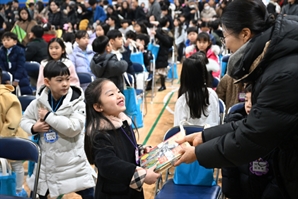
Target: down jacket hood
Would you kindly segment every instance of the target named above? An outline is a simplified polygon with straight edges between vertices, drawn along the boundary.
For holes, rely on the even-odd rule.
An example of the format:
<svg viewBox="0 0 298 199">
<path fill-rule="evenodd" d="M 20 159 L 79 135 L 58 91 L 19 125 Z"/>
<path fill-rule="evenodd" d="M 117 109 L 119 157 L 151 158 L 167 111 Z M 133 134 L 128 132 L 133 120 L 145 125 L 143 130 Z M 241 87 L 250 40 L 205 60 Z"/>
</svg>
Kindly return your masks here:
<svg viewBox="0 0 298 199">
<path fill-rule="evenodd" d="M 99 65 L 98 69 L 100 68 L 100 70 L 96 70 L 98 71 L 96 73 L 93 71 L 93 67 L 96 67 L 91 65 L 90 65 L 92 72 L 98 77 L 103 77 L 104 75 L 105 69 L 107 66 L 110 59 L 114 56 L 116 56 L 116 55 L 111 53 L 107 54 L 109 53 L 105 53 L 101 55 L 100 54 L 96 54 L 93 59 L 94 62 L 98 67 Z M 91 63 L 92 65 L 92 62 Z"/>
<path fill-rule="evenodd" d="M 243 82 L 248 82 L 252 81 L 262 73 L 267 65 L 271 62 L 280 58 L 298 51 L 298 16 L 285 16 L 279 15 L 274 26 L 261 33 L 257 35 L 253 38 L 246 44 L 236 51 L 230 58 L 228 64 L 228 74 L 233 78 L 237 80 L 243 80 Z M 252 64 L 256 61 L 255 60 L 263 53 L 263 54 L 257 65 Z"/>
</svg>

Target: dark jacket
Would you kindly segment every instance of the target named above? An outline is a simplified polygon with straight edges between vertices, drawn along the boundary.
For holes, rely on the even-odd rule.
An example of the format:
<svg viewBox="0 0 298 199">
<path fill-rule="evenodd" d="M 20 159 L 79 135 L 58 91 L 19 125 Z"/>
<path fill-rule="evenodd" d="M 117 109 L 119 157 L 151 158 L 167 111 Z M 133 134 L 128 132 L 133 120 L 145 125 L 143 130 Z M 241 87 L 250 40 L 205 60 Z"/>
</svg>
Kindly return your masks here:
<svg viewBox="0 0 298 199">
<path fill-rule="evenodd" d="M 274 199 L 278 199 L 282 198 L 281 194 L 275 181 L 274 175 L 272 167 L 272 153 L 269 154 L 261 159 L 262 163 L 266 162 L 267 173 L 255 173 L 251 170 L 254 162 L 247 163 L 236 167 L 222 167 L 222 191 L 225 196 L 232 199 L 263 199 L 267 198 Z M 246 118 L 247 116 L 244 106 L 242 108 L 226 116 L 225 121 L 226 123 L 240 120 Z M 254 160 L 255 163 L 259 160 Z"/>
<path fill-rule="evenodd" d="M 282 9 L 281 14 L 292 15 L 296 15 L 297 17 L 298 13 L 298 4 L 294 3 L 295 4 L 291 4 L 287 3 L 289 4 L 284 5 Z"/>
<path fill-rule="evenodd" d="M 253 62 L 262 52 L 267 41 L 271 41 L 263 57 L 257 65 L 253 72 L 244 79 L 245 82 L 249 81 L 253 84 L 252 97 L 252 107 L 250 113 L 247 118 L 235 123 L 231 123 L 207 129 L 203 134 L 204 143 L 196 147 L 195 151 L 199 163 L 207 168 L 237 166 L 249 162 L 273 152 L 273 165 L 278 184 L 285 198 L 290 198 L 294 199 L 298 198 L 298 105 L 298 94 L 297 90 L 298 78 L 298 39 L 297 35 L 298 29 L 298 16 L 279 16 L 274 26 L 251 39 L 244 50 L 244 54 L 236 62 L 230 75 L 235 79 L 239 79 L 245 76 L 251 68 Z M 230 64 L 234 60 L 229 60 Z"/>
<path fill-rule="evenodd" d="M 160 47 L 159 50 L 156 60 L 156 69 L 162 68 L 166 68 L 168 65 L 168 59 L 170 51 L 170 49 L 173 45 L 173 37 L 169 36 L 168 32 L 169 31 L 158 28 L 156 31 L 156 35 L 154 36 L 158 39 L 158 43 Z"/>
<path fill-rule="evenodd" d="M 135 155 L 135 148 L 130 141 L 122 131 L 121 128 L 114 130 L 108 130 L 106 133 L 100 132 L 96 135 L 94 142 L 94 148 L 95 164 L 98 169 L 98 175 L 95 194 L 95 198 L 106 199 L 144 199 L 143 191 L 139 192 L 129 187 L 131 180 L 136 168 Z M 129 127 L 125 120 L 123 128 L 132 141 L 134 139 L 133 136 L 130 132 Z"/>
<path fill-rule="evenodd" d="M 118 60 L 115 54 L 107 54 L 105 53 L 101 55 L 99 54 L 94 55 L 93 59 L 91 60 L 90 67 L 93 74 L 98 78 L 107 78 L 114 82 L 117 87 L 122 91 L 124 89 L 123 86 L 123 79 L 122 75 L 127 69 L 127 65 L 126 61 L 123 60 L 119 61 Z"/>
<path fill-rule="evenodd" d="M 145 21 L 147 20 L 146 15 L 142 7 L 139 6 L 138 5 L 134 11 L 134 20 L 139 22 L 140 21 Z"/>
<path fill-rule="evenodd" d="M 55 26 L 56 30 L 58 29 L 62 29 L 65 23 L 66 23 L 66 19 L 63 13 L 61 12 L 63 11 L 59 11 L 55 13 L 49 12 L 48 17 L 48 21 L 51 25 Z"/>
<path fill-rule="evenodd" d="M 25 66 L 24 66 L 26 61 L 24 48 L 18 45 L 14 45 L 16 46 L 13 46 L 11 51 L 7 58 L 7 50 L 3 45 L 0 49 L 0 66 L 2 70 L 7 71 L 11 73 L 13 77 L 13 81 L 19 81 L 19 85 L 21 90 L 21 94 L 23 95 L 28 94 L 32 95 L 32 89 L 30 86 L 30 82 L 29 77 L 26 70 L 25 71 Z M 9 68 L 8 59 L 11 64 L 11 68 Z"/>
<path fill-rule="evenodd" d="M 26 49 L 25 53 L 26 57 L 26 61 L 35 61 L 39 63 L 43 60 L 47 58 L 48 56 L 48 48 L 47 50 L 48 44 L 44 41 L 45 40 L 41 38 L 37 38 L 28 43 Z"/>
</svg>

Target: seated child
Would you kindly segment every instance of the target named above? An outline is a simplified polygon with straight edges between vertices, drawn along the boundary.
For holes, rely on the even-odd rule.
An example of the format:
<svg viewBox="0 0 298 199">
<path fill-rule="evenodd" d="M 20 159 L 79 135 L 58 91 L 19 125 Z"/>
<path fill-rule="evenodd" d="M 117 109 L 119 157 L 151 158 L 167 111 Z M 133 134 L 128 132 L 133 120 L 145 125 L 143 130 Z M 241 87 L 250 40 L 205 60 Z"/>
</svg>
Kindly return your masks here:
<svg viewBox="0 0 298 199">
<path fill-rule="evenodd" d="M 96 77 L 99 78 L 107 78 L 114 82 L 121 91 L 123 91 L 124 87 L 123 82 L 123 73 L 126 72 L 128 66 L 126 61 L 122 60 L 118 61 L 116 55 L 111 53 L 111 47 L 109 43 L 109 38 L 106 36 L 99 36 L 94 40 L 92 44 L 93 50 L 96 53 L 91 61 L 90 66 L 91 70 Z"/>
<path fill-rule="evenodd" d="M 1 40 L 2 40 L 3 45 L 0 49 L 0 66 L 3 71 L 6 71 L 11 73 L 13 77 L 13 78 L 12 82 L 7 82 L 5 83 L 11 84 L 15 87 L 19 86 L 20 88 L 21 94 L 23 95 L 27 94 L 32 95 L 33 92 L 31 87 L 30 86 L 30 81 L 29 77 L 25 68 L 25 64 L 26 60 L 25 55 L 25 49 L 19 45 L 18 44 L 18 39 L 17 35 L 11 32 L 5 32 L 2 36 Z"/>
<path fill-rule="evenodd" d="M 16 95 L 12 94 L 14 87 L 10 85 L 6 85 L 0 84 L 0 110 L 1 114 L 0 125 L 0 137 L 11 137 L 13 136 L 18 137 L 27 138 L 27 133 L 23 131 L 23 129 L 19 127 L 22 115 L 22 110 L 21 105 Z M 16 195 L 22 197 L 27 197 L 27 194 L 23 187 L 24 177 L 24 172 L 23 161 L 13 161 L 9 164 L 11 164 L 12 170 L 16 175 Z M 0 83 L 2 78 L 2 70 L 0 67 Z"/>
</svg>

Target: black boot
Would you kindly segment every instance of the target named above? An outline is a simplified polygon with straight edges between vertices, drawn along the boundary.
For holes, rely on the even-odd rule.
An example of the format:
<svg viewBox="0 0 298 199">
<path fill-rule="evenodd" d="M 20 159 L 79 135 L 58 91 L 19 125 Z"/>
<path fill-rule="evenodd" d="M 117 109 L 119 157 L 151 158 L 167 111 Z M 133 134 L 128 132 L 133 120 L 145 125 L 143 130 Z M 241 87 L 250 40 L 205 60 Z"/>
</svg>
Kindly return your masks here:
<svg viewBox="0 0 298 199">
<path fill-rule="evenodd" d="M 166 90 L 165 81 L 165 76 L 161 75 L 160 74 L 161 87 L 157 90 L 160 91 Z"/>
<path fill-rule="evenodd" d="M 151 80 L 147 82 L 146 89 L 146 91 L 148 91 L 152 90 L 152 78 Z"/>
</svg>

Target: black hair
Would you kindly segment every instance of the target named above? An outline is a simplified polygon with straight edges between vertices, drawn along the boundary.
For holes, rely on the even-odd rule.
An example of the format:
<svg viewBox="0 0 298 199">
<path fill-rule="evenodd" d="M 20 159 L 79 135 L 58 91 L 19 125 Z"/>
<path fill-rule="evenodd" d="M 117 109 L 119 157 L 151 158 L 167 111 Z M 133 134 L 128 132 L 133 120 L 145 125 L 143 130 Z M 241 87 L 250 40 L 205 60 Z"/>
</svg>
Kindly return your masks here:
<svg viewBox="0 0 298 199">
<path fill-rule="evenodd" d="M 206 52 L 211 48 L 212 44 L 212 42 L 209 34 L 205 32 L 200 32 L 197 37 L 197 41 L 205 41 L 209 42 L 209 46 L 207 47 Z M 197 50 L 198 50 L 198 49 L 196 46 Z"/>
<path fill-rule="evenodd" d="M 21 21 L 31 21 L 31 19 L 32 21 L 31 16 L 29 12 L 27 7 L 23 7 L 21 8 L 20 8 L 18 12 L 20 22 Z M 26 11 L 28 16 L 27 20 L 23 20 L 21 17 L 21 13 L 20 15 L 21 11 L 25 10 Z"/>
<path fill-rule="evenodd" d="M 82 39 L 80 38 L 86 37 L 86 34 L 89 38 L 87 31 L 85 30 L 78 30 L 75 34 L 75 38 L 78 39 Z"/>
<path fill-rule="evenodd" d="M 120 38 L 122 37 L 122 33 L 117 29 L 113 29 L 113 30 L 108 31 L 107 36 L 109 39 L 113 39 Z"/>
<path fill-rule="evenodd" d="M 204 55 L 204 53 L 200 52 L 192 55 L 184 60 L 182 69 L 180 77 L 180 87 L 178 93 L 178 98 L 184 94 L 185 94 L 186 102 L 190 110 L 190 114 L 191 118 L 200 118 L 203 113 L 206 117 L 206 110 L 209 104 L 209 92 L 207 86 L 208 78 L 208 74 L 206 66 L 202 58 Z"/>
<path fill-rule="evenodd" d="M 149 43 L 149 39 L 150 40 L 149 36 L 146 34 L 137 34 L 136 37 L 136 39 L 143 40 L 145 44 L 145 48 Z"/>
<path fill-rule="evenodd" d="M 159 21 L 159 26 L 162 27 L 166 27 L 167 23 L 170 22 L 168 17 L 166 16 L 162 17 Z"/>
<path fill-rule="evenodd" d="M 34 6 L 34 3 L 30 2 L 28 5 L 28 7 Z"/>
<path fill-rule="evenodd" d="M 115 131 L 115 127 L 111 121 L 101 112 L 96 111 L 93 106 L 95 104 L 99 104 L 101 103 L 100 98 L 102 91 L 103 84 L 109 80 L 105 78 L 97 78 L 97 79 L 90 83 L 86 89 L 85 91 L 86 111 L 86 122 L 85 127 L 86 125 L 85 144 L 85 152 L 90 163 L 94 163 L 94 158 L 93 147 L 95 140 L 95 136 L 99 133 L 106 133 L 106 131 L 100 131 L 99 128 L 102 121 L 103 121 L 109 124 Z"/>
<path fill-rule="evenodd" d="M 119 19 L 118 17 L 112 14 L 112 15 L 109 16 L 108 18 L 109 18 L 115 22 L 116 25 Z"/>
<path fill-rule="evenodd" d="M 65 32 L 62 36 L 64 42 L 67 42 L 74 43 L 75 39 L 75 34 L 72 32 Z"/>
<path fill-rule="evenodd" d="M 200 28 L 205 27 L 211 28 L 210 27 L 210 25 L 208 21 L 205 21 L 203 20 L 200 25 Z"/>
<path fill-rule="evenodd" d="M 193 24 L 197 26 L 198 24 L 198 20 L 194 19 L 191 20 L 192 24 Z"/>
<path fill-rule="evenodd" d="M 209 27 L 213 30 L 218 30 L 220 24 L 220 20 L 218 19 L 215 20 L 210 22 L 209 23 Z"/>
<path fill-rule="evenodd" d="M 135 24 L 135 25 L 139 25 L 141 29 L 141 33 L 146 34 L 147 34 L 148 30 L 147 32 L 147 28 L 144 22 L 143 21 L 139 21 L 138 23 L 138 20 Z"/>
<path fill-rule="evenodd" d="M 121 20 L 120 24 L 129 23 L 127 24 L 131 25 L 131 20 L 127 19 L 122 19 L 124 20 Z"/>
<path fill-rule="evenodd" d="M 250 84 L 246 86 L 244 90 L 246 94 L 247 93 L 252 92 L 252 84 Z"/>
<path fill-rule="evenodd" d="M 106 35 L 108 33 L 110 26 L 106 23 L 100 23 L 99 25 L 101 26 L 104 31 L 104 35 Z"/>
<path fill-rule="evenodd" d="M 42 27 L 38 25 L 36 25 L 31 28 L 31 32 L 33 33 L 36 38 L 42 38 L 42 37 L 44 33 L 44 31 Z"/>
<path fill-rule="evenodd" d="M 133 31 L 132 30 L 128 30 L 130 31 L 127 31 L 125 35 L 126 39 L 131 39 L 135 41 L 136 39 L 137 34 Z"/>
<path fill-rule="evenodd" d="M 49 1 L 48 5 L 49 5 L 53 2 L 55 3 L 58 8 L 59 8 L 60 4 L 59 1 L 55 0 L 53 0 L 51 1 Z M 50 8 L 49 9 L 51 12 Z"/>
<path fill-rule="evenodd" d="M 70 72 L 68 68 L 64 63 L 60 61 L 50 60 L 45 66 L 43 72 L 44 78 L 46 78 L 50 79 L 58 76 L 62 76 L 66 75 L 70 76 Z"/>
<path fill-rule="evenodd" d="M 15 33 L 11 32 L 4 32 L 1 38 L 2 41 L 4 38 L 10 38 L 16 41 L 18 41 L 18 37 Z"/>
<path fill-rule="evenodd" d="M 104 36 L 100 36 L 96 38 L 95 38 L 92 44 L 93 51 L 100 54 L 104 53 L 107 46 L 109 42 L 109 38 L 108 37 L 103 35 Z"/>
<path fill-rule="evenodd" d="M 37 7 L 38 5 L 38 13 L 39 13 L 44 9 L 44 5 L 43 2 L 39 1 L 37 2 L 36 3 Z"/>
<path fill-rule="evenodd" d="M 266 30 L 274 24 L 275 20 L 273 15 L 268 14 L 266 7 L 261 0 L 234 0 L 226 6 L 224 10 L 222 15 L 221 20 L 222 25 L 226 27 L 229 30 L 235 35 L 237 35 L 241 32 L 243 28 L 248 28 L 253 34 L 257 34 L 262 32 Z"/>
<path fill-rule="evenodd" d="M 194 32 L 198 34 L 198 28 L 196 27 L 189 27 L 187 30 L 187 34 L 192 33 L 190 32 Z"/>
<path fill-rule="evenodd" d="M 52 60 L 54 59 L 50 56 L 49 49 L 50 45 L 55 42 L 57 42 L 61 47 L 64 52 L 62 54 L 60 60 L 64 58 L 67 58 L 66 50 L 65 52 L 66 47 L 62 39 L 58 38 L 53 38 L 49 41 L 48 46 L 48 53 L 49 57 L 48 60 Z"/>
</svg>

